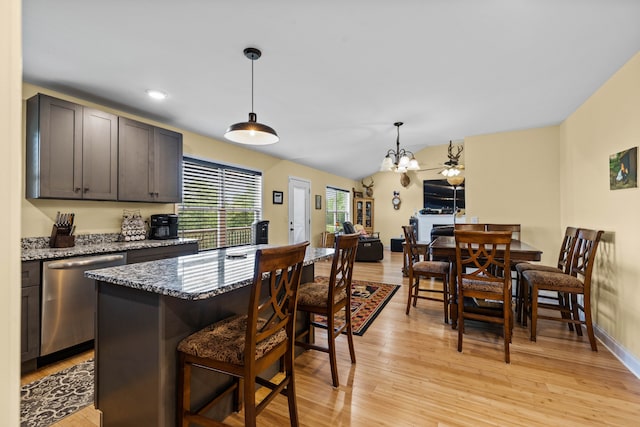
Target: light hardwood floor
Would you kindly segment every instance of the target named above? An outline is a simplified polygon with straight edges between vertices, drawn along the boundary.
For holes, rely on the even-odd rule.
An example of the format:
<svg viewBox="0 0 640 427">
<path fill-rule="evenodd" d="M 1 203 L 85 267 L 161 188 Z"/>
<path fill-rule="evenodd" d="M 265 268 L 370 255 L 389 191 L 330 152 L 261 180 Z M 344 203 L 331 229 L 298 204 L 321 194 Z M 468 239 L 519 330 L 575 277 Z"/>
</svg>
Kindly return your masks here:
<svg viewBox="0 0 640 427">
<path fill-rule="evenodd" d="M 500 330 L 478 324 L 467 324 L 462 353 L 456 352 L 457 332 L 443 323 L 441 303 L 421 300 L 409 316 L 405 315 L 407 279 L 401 276 L 402 254 L 385 251 L 385 261 L 373 263 L 356 263 L 353 278 L 390 283 L 404 284 L 363 337 L 355 337 L 357 364 L 350 364 L 346 340 L 338 340 L 340 388 L 332 388 L 328 355 L 310 350 L 296 359 L 296 388 L 301 425 L 308 426 L 530 426 L 640 425 L 640 380 L 633 375 L 600 343 L 598 353 L 591 351 L 586 336 L 579 338 L 558 322 L 540 321 L 537 342 L 530 342 L 527 329 L 515 325 L 511 349 L 511 364 L 504 364 Z M 280 427 L 289 424 L 286 398 L 282 397 L 273 401 L 258 418 L 258 425 Z M 59 427 L 90 427 L 99 425 L 99 413 L 91 406 L 55 424 Z M 234 426 L 243 426 L 242 414 L 233 414 L 225 421 Z M 328 261 L 317 264 L 316 274 L 327 275 L 330 269 Z M 26 383 L 51 372 L 25 376 Z M 83 354 L 68 364 L 87 359 L 92 354 Z M 59 370 L 66 366 L 52 366 L 49 371 Z M 317 340 L 325 338 L 319 331 Z"/>
</svg>

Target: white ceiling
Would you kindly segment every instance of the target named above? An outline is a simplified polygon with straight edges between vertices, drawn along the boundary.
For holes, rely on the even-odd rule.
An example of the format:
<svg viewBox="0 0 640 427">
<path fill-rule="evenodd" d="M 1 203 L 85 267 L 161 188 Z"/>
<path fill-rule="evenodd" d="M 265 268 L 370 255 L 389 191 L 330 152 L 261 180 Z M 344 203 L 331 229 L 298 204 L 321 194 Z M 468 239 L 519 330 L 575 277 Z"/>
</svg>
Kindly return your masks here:
<svg viewBox="0 0 640 427">
<path fill-rule="evenodd" d="M 259 121 L 275 128 L 281 139 L 277 144 L 253 149 L 352 179 L 360 179 L 376 172 L 388 148 L 395 148 L 395 121 L 405 122 L 400 132 L 401 147 L 412 151 L 473 135 L 558 124 L 568 116 L 640 49 L 640 0 L 327 0 L 321 1 L 243 0 L 23 0 L 23 52 L 25 81 L 221 140 L 228 125 L 246 120 L 251 106 L 251 63 L 242 53 L 246 46 L 261 48 L 263 55 L 255 64 L 255 110 Z M 168 92 L 169 98 L 161 102 L 150 100 L 144 93 L 150 87 Z M 447 159 L 433 159 L 431 167 Z"/>
</svg>

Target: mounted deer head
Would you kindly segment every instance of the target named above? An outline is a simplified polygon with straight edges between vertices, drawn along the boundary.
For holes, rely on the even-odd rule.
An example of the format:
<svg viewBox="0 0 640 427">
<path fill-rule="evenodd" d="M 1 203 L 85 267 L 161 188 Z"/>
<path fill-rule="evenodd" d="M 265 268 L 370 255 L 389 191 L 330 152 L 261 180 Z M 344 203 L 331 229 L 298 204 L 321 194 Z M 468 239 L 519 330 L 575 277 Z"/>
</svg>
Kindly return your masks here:
<svg viewBox="0 0 640 427">
<path fill-rule="evenodd" d="M 368 198 L 373 196 L 373 190 L 372 188 L 374 184 L 374 181 L 372 177 L 371 179 L 371 183 L 368 185 L 364 183 L 364 180 L 361 180 L 362 187 L 363 186 L 366 190 L 365 192 Z"/>
<path fill-rule="evenodd" d="M 408 176 L 406 172 L 401 174 L 400 181 L 401 185 L 406 188 L 407 187 L 408 187 L 411 181 L 410 182 L 410 177 Z"/>
</svg>

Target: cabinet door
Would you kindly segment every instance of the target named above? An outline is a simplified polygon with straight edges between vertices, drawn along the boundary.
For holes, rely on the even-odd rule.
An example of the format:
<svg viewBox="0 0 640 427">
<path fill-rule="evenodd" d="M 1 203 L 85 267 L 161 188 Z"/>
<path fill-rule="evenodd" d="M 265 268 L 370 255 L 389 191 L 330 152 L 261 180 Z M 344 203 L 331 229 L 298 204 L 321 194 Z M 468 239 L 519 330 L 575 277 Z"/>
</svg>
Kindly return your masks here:
<svg viewBox="0 0 640 427">
<path fill-rule="evenodd" d="M 373 200 L 368 200 L 366 201 L 365 202 L 365 222 L 363 225 L 368 233 L 372 233 L 374 228 L 373 221 Z"/>
<path fill-rule="evenodd" d="M 153 169 L 155 201 L 166 203 L 178 203 L 182 201 L 182 134 L 164 129 L 155 128 L 154 135 L 153 161 L 151 165 Z"/>
<path fill-rule="evenodd" d="M 27 196 L 32 197 L 82 199 L 82 106 L 66 101 L 39 94 L 27 102 L 29 124 L 27 128 L 28 135 L 27 162 L 28 173 Z"/>
<path fill-rule="evenodd" d="M 84 108 L 83 117 L 83 181 L 82 193 L 84 199 L 103 200 L 116 200 L 118 193 L 117 183 L 118 179 L 118 138 L 117 131 L 118 127 L 117 116 L 94 109 Z"/>
<path fill-rule="evenodd" d="M 39 354 L 40 323 L 39 302 L 39 298 L 40 286 L 22 287 L 21 314 L 21 361 L 35 359 Z"/>
<path fill-rule="evenodd" d="M 21 311 L 21 362 L 34 359 L 39 356 L 40 324 L 40 270 L 41 265 L 39 261 L 22 262 L 21 292 L 22 290 Z"/>
<path fill-rule="evenodd" d="M 153 175 L 149 165 L 153 155 L 154 133 L 153 126 L 145 124 L 132 120 L 120 117 L 118 127 L 119 143 L 118 200 L 125 201 L 155 201 L 154 196 Z"/>
</svg>

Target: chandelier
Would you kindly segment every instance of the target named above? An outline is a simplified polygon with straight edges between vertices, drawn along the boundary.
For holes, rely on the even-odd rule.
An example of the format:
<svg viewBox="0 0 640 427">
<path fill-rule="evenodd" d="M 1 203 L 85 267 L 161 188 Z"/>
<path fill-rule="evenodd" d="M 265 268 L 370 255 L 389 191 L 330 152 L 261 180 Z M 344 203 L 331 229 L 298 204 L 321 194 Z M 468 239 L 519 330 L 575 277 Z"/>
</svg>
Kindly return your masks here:
<svg viewBox="0 0 640 427">
<path fill-rule="evenodd" d="M 420 167 L 412 152 L 400 147 L 399 138 L 399 130 L 403 123 L 404 122 L 397 122 L 393 124 L 397 127 L 396 150 L 389 149 L 381 165 L 380 171 L 392 171 L 400 173 L 404 173 L 408 170 L 418 170 Z"/>
</svg>

